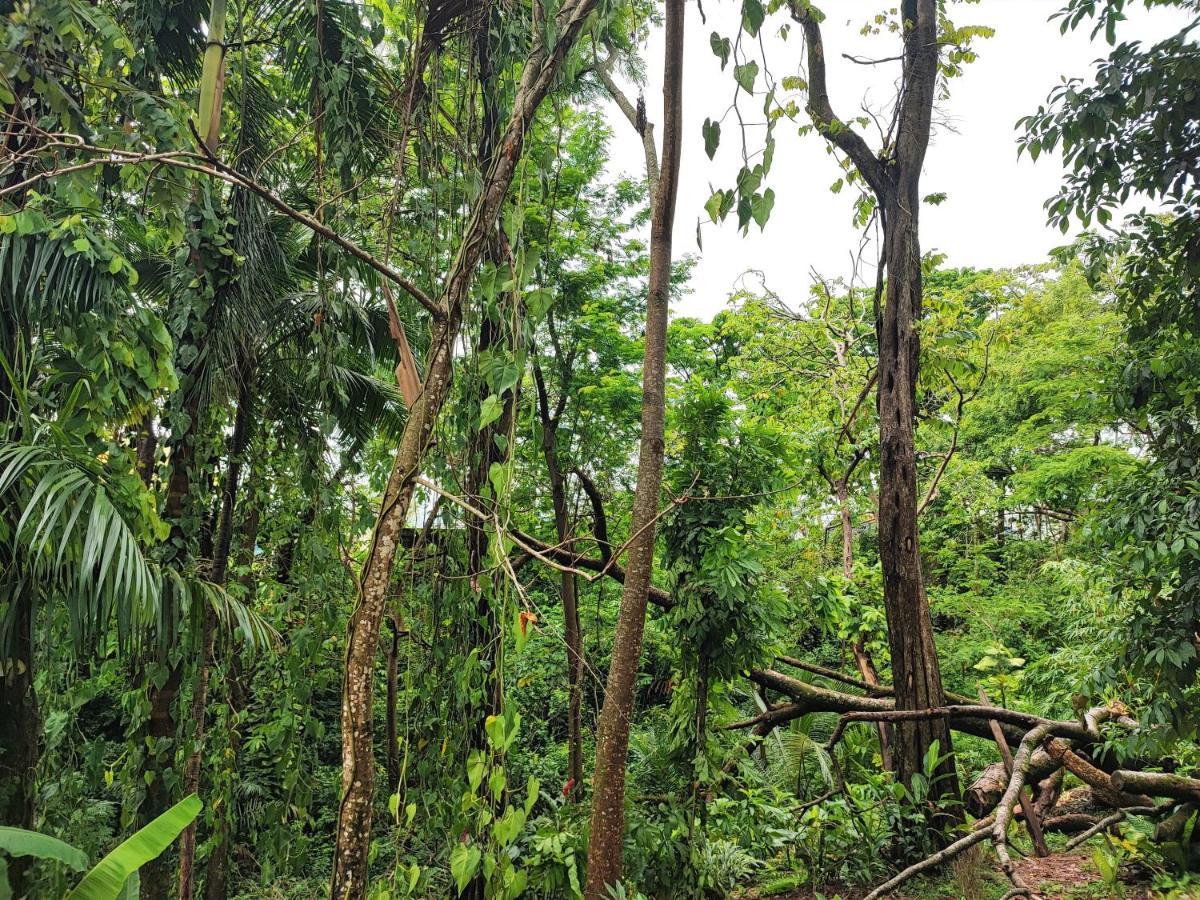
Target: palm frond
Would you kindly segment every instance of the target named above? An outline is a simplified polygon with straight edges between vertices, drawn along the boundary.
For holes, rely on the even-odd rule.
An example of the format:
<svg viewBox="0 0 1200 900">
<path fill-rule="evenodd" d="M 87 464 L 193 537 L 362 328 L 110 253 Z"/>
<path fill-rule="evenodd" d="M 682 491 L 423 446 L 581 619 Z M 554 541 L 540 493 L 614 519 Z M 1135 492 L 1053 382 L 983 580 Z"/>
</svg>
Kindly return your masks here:
<svg viewBox="0 0 1200 900">
<path fill-rule="evenodd" d="M 18 578 L 26 585 L 37 586 L 39 594 L 65 598 L 72 639 L 81 647 L 92 646 L 115 619 L 119 638 L 124 644 L 138 630 L 153 624 L 159 606 L 160 578 L 145 556 L 135 530 L 112 501 L 99 465 L 81 455 L 71 455 L 36 432 L 30 439 L 0 442 L 0 507 L 14 527 L 0 534 L 6 581 Z M 0 646 L 11 640 L 12 621 L 0 622 Z"/>
</svg>

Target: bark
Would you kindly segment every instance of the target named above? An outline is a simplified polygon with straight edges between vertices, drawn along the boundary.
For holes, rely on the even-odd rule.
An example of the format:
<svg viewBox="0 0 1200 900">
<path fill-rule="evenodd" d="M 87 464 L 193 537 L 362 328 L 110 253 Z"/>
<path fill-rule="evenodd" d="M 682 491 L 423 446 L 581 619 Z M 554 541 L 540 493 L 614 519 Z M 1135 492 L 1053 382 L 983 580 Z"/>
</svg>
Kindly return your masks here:
<svg viewBox="0 0 1200 900">
<path fill-rule="evenodd" d="M 1194 823 L 1200 805 L 1194 802 L 1181 804 L 1169 817 L 1157 824 L 1154 833 L 1154 839 L 1157 843 L 1180 842 L 1190 823 Z"/>
<path fill-rule="evenodd" d="M 1026 788 L 1019 793 L 1020 806 L 1037 856 L 1043 858 L 1049 856 L 1049 850 L 1042 834 L 1040 818 L 1035 809 L 1030 789 Z M 1013 769 L 1013 758 L 1002 730 L 998 722 L 990 720 L 989 725 L 994 737 L 997 748 L 1000 754 L 1006 776 L 1011 777 Z M 991 701 L 981 685 L 978 689 L 979 700 L 987 705 Z"/>
<path fill-rule="evenodd" d="M 900 7 L 904 24 L 903 80 L 898 108 L 895 146 L 884 161 L 875 155 L 860 135 L 833 113 L 826 82 L 825 55 L 820 26 L 810 7 L 794 0 L 790 11 L 803 28 L 809 64 L 809 111 L 819 132 L 848 155 L 876 196 L 882 213 L 886 296 L 877 328 L 879 351 L 877 394 L 880 434 L 878 534 L 888 632 L 898 709 L 919 710 L 943 705 L 944 696 L 921 565 L 917 519 L 918 506 L 914 436 L 916 387 L 920 348 L 917 324 L 922 316 L 922 281 L 918 218 L 921 171 L 929 141 L 938 66 L 937 0 L 904 0 Z M 897 722 L 894 752 L 899 776 L 907 784 L 922 770 L 922 760 L 935 742 L 946 758 L 937 770 L 931 798 L 954 800 L 959 793 L 948 722 L 942 718 Z M 939 829 L 951 824 L 958 815 L 943 811 L 933 818 Z"/>
<path fill-rule="evenodd" d="M 673 229 L 680 160 L 683 76 L 684 0 L 667 0 L 665 31 L 663 147 L 659 182 L 652 210 L 650 260 L 643 372 L 642 424 L 637 481 L 627 553 L 627 569 L 603 704 L 598 727 L 586 888 L 587 900 L 602 900 L 608 896 L 608 887 L 621 882 L 624 829 L 625 774 L 636 677 L 640 657 L 652 570 L 664 449 L 665 348 L 669 303 Z"/>
<path fill-rule="evenodd" d="M 389 618 L 392 633 L 386 657 L 386 708 L 385 717 L 386 739 L 386 761 L 387 783 L 389 794 L 395 794 L 398 788 L 400 777 L 400 766 L 397 719 L 398 701 L 398 657 L 401 628 L 394 616 Z"/>
<path fill-rule="evenodd" d="M 1119 770 L 1110 775 L 1112 786 L 1119 791 L 1130 793 L 1162 797 L 1191 802 L 1200 802 L 1200 779 L 1166 773 Z"/>
<path fill-rule="evenodd" d="M 183 411 L 190 425 L 178 434 L 172 433 L 169 443 L 170 468 L 162 516 L 170 527 L 165 565 L 182 570 L 192 557 L 197 528 L 197 503 L 192 491 L 201 406 L 199 394 L 189 379 L 184 378 Z M 162 684 L 150 683 L 148 688 L 149 714 L 146 730 L 150 746 L 145 764 L 151 776 L 139 812 L 139 824 L 145 825 L 166 811 L 171 806 L 171 796 L 165 782 L 177 733 L 175 704 L 182 680 L 183 670 L 181 663 L 169 663 L 164 654 L 159 661 L 168 669 Z M 169 855 L 163 854 L 149 862 L 141 869 L 141 900 L 161 900 L 172 893 L 172 869 Z M 177 609 L 173 592 L 166 591 L 162 599 L 164 631 L 159 637 L 160 647 L 172 647 L 177 639 L 176 628 Z"/>
<path fill-rule="evenodd" d="M 486 176 L 465 228 L 461 245 L 448 273 L 439 307 L 442 313 L 434 318 L 421 393 L 412 407 L 403 432 L 363 566 L 355 609 L 349 621 L 342 709 L 343 775 L 330 894 L 333 900 L 356 900 L 365 896 L 374 789 L 373 716 L 374 661 L 397 546 L 427 447 L 450 386 L 454 351 L 463 311 L 480 259 L 522 155 L 524 141 L 538 109 L 597 0 L 573 0 L 561 6 L 557 19 L 558 41 L 549 53 L 536 45 L 525 66 L 514 97 L 512 113 L 499 145 L 501 149 Z"/>
<path fill-rule="evenodd" d="M 141 430 L 136 443 L 137 471 L 145 486 L 150 487 L 154 473 L 158 441 L 158 437 L 152 413 L 147 412 L 143 418 Z"/>
<path fill-rule="evenodd" d="M 11 655 L 0 659 L 0 825 L 33 829 L 35 809 L 35 772 L 39 757 L 40 715 L 34 683 L 33 632 L 33 603 L 27 592 L 22 591 L 14 600 L 16 607 L 13 627 Z M 15 856 L 10 858 L 8 872 L 14 897 L 22 897 L 30 857 Z"/>
<path fill-rule="evenodd" d="M 253 374 L 251 370 L 241 373 L 238 399 L 233 431 L 229 443 L 229 455 L 221 496 L 221 502 L 215 535 L 214 552 L 210 580 L 221 588 L 226 584 L 233 531 L 233 519 L 244 456 L 250 436 Z M 204 608 L 201 644 L 191 708 L 191 720 L 193 731 L 192 746 L 184 767 L 183 790 L 185 796 L 199 791 L 205 736 L 209 685 L 216 629 L 216 614 L 210 604 Z M 195 889 L 195 865 L 197 824 L 194 820 L 183 831 L 180 838 L 179 863 L 179 900 L 191 900 Z"/>
</svg>

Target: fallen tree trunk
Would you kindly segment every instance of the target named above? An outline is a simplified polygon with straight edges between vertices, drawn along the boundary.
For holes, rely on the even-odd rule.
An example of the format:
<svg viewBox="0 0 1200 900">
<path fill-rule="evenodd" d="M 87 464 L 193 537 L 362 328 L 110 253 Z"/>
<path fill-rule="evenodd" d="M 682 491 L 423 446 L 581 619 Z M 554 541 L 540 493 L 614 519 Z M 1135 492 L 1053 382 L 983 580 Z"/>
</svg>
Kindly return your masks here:
<svg viewBox="0 0 1200 900">
<path fill-rule="evenodd" d="M 1167 773 L 1145 772 L 1126 770 L 1119 770 L 1111 774 L 1111 784 L 1118 791 L 1129 792 L 1193 802 L 1200 801 L 1200 779 L 1196 779 Z"/>
</svg>

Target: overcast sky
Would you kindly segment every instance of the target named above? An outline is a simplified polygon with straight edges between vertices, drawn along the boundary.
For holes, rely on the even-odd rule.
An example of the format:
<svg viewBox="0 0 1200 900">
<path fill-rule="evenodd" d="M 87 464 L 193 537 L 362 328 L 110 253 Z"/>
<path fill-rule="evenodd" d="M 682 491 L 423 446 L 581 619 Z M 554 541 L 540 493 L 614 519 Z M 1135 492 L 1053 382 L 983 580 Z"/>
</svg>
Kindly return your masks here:
<svg viewBox="0 0 1200 900">
<path fill-rule="evenodd" d="M 952 97 L 934 114 L 938 122 L 922 180 L 922 194 L 946 193 L 943 205 L 922 207 L 922 249 L 944 252 L 953 266 L 998 267 L 1039 261 L 1068 238 L 1046 226 L 1043 204 L 1061 182 L 1061 160 L 1044 154 L 1036 163 L 1016 156 L 1015 121 L 1034 111 L 1064 75 L 1085 75 L 1107 48 L 1102 39 L 1090 43 L 1087 30 L 1064 36 L 1048 17 L 1063 5 L 1061 0 L 983 0 L 977 5 L 957 4 L 952 8 L 956 25 L 979 24 L 996 28 L 995 37 L 976 43 L 979 57 L 952 86 Z M 736 120 L 731 114 L 724 119 L 721 145 L 711 163 L 704 153 L 701 128 L 705 118 L 725 115 L 733 96 L 732 64 L 723 72 L 708 43 L 712 30 L 733 39 L 740 16 L 740 0 L 705 0 L 706 24 L 701 22 L 696 2 L 687 2 L 683 153 L 675 242 L 676 252 L 699 255 L 689 294 L 673 304 L 673 313 L 708 318 L 725 306 L 729 294 L 747 267 L 763 271 L 768 285 L 793 304 L 804 298 L 814 269 L 827 277 L 848 277 L 860 234 L 851 223 L 851 191 L 833 195 L 828 188 L 840 173 L 818 135 L 798 135 L 796 127 L 782 120 L 776 130 L 778 144 L 769 183 L 777 200 L 764 233 L 754 223 L 743 238 L 732 215 L 724 224 L 703 226 L 703 250 L 697 249 L 695 231 L 712 187 L 729 187 L 741 164 Z M 832 102 L 838 115 L 848 120 L 863 108 L 885 109 L 893 94 L 899 63 L 863 67 L 843 59 L 841 53 L 874 58 L 896 55 L 897 36 L 862 37 L 863 22 L 886 5 L 876 0 L 824 0 L 824 32 Z M 761 32 L 774 78 L 803 73 L 801 36 L 795 27 L 786 43 L 777 36 L 787 17 L 781 12 L 769 17 Z M 643 174 L 641 143 L 614 105 L 608 108 L 613 133 L 609 174 Z M 1169 34 L 1185 22 L 1182 14 L 1132 10 L 1121 37 L 1151 40 Z M 647 55 L 649 81 L 645 93 L 649 118 L 662 121 L 661 70 L 663 46 L 660 32 L 653 36 Z M 762 101 L 748 102 L 743 94 L 741 104 L 746 120 L 761 122 Z M 748 131 L 751 151 L 761 146 L 761 129 Z"/>
</svg>

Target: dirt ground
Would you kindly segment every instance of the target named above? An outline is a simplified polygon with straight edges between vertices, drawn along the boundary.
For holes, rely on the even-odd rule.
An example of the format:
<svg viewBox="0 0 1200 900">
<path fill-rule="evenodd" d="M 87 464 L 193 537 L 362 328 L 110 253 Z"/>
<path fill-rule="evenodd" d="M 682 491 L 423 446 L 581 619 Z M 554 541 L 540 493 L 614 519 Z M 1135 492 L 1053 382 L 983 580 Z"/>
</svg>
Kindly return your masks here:
<svg viewBox="0 0 1200 900">
<path fill-rule="evenodd" d="M 1088 853 L 1057 853 L 1044 859 L 1030 857 L 1017 860 L 1017 871 L 1039 900 L 1097 900 L 1108 896 Z M 768 900 L 816 900 L 820 897 L 830 900 L 835 897 L 845 900 L 859 900 L 872 890 L 870 886 L 858 887 L 827 885 L 818 890 L 807 887 L 771 896 Z M 946 900 L 962 895 L 955 888 L 953 880 L 947 877 L 934 884 L 918 881 L 911 884 L 902 893 L 889 895 L 892 900 L 925 900 L 932 897 Z M 1148 900 L 1154 895 L 1142 885 L 1123 883 L 1123 900 Z M 997 872 L 997 878 L 981 893 L 982 897 L 1000 896 L 1006 888 Z"/>
</svg>

